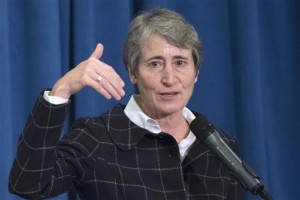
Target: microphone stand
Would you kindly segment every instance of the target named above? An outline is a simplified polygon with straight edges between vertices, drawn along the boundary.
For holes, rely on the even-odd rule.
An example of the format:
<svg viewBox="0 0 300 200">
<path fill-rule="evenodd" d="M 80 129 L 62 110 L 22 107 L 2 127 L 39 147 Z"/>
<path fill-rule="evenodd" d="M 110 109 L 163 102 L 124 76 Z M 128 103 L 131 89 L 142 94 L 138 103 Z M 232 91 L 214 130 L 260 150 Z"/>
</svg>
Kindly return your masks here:
<svg viewBox="0 0 300 200">
<path fill-rule="evenodd" d="M 272 200 L 272 197 L 264 190 L 262 190 L 259 194 L 261 198 L 262 196 L 262 199 L 267 200 Z"/>
</svg>

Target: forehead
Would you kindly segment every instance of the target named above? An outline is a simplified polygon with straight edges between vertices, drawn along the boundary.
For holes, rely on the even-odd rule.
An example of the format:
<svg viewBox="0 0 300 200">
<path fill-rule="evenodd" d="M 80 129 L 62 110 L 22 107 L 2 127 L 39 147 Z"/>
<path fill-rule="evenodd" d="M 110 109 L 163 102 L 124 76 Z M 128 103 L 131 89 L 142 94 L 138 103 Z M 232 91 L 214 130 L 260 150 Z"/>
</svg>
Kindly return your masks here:
<svg viewBox="0 0 300 200">
<path fill-rule="evenodd" d="M 147 56 L 146 57 L 155 55 L 158 56 L 158 55 L 163 56 L 173 56 L 171 55 L 180 56 L 178 55 L 184 56 L 188 58 L 192 58 L 192 51 L 191 49 L 181 48 L 169 42 L 164 38 L 163 37 L 154 35 L 155 36 L 151 36 L 144 41 L 144 44 L 142 50 L 142 57 L 145 56 Z"/>
</svg>

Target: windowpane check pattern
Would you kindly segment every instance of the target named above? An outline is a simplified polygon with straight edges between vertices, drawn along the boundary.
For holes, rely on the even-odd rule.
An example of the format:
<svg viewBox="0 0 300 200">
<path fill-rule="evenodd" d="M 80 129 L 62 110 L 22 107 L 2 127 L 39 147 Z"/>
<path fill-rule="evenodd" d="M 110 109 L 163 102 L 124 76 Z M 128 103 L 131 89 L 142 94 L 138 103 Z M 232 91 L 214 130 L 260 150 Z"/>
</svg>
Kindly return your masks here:
<svg viewBox="0 0 300 200">
<path fill-rule="evenodd" d="M 234 200 L 239 198 L 240 187 L 230 172 L 215 155 L 197 140 L 193 144 L 184 160 L 180 162 L 179 150 L 176 141 L 167 133 L 154 134 L 136 125 L 125 116 L 123 105 L 117 105 L 107 112 L 98 117 L 78 119 L 73 125 L 69 132 L 59 139 L 70 102 L 63 105 L 51 105 L 40 96 L 37 101 L 24 129 L 19 139 L 17 153 L 10 175 L 9 188 L 11 192 L 30 199 L 45 198 L 57 195 L 67 191 L 74 186 L 82 199 L 137 200 L 145 199 L 150 200 L 198 199 L 203 200 Z M 236 141 L 232 138 L 222 135 L 232 148 L 236 145 Z"/>
</svg>

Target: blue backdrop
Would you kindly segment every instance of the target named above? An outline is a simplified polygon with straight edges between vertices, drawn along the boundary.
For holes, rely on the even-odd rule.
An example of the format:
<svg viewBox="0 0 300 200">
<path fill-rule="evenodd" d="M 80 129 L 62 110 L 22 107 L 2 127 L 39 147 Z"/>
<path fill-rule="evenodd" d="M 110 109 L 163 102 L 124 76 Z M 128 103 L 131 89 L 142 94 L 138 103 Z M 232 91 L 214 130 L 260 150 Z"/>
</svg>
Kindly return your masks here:
<svg viewBox="0 0 300 200">
<path fill-rule="evenodd" d="M 63 0 L 0 0 L 0 89 L 1 93 L 0 104 L 0 126 L 1 130 L 0 151 L 0 197 L 7 200 L 19 198 L 9 194 L 7 187 L 9 171 L 16 151 L 17 139 L 37 96 L 42 89 L 51 87 L 60 76 L 90 55 L 98 42 L 102 42 L 105 47 L 103 60 L 113 66 L 126 82 L 126 95 L 122 102 L 126 103 L 134 90 L 129 81 L 126 70 L 121 59 L 122 46 L 126 36 L 129 22 L 139 10 L 145 10 L 158 7 L 165 7 L 179 12 L 195 26 L 202 40 L 205 51 L 205 61 L 193 96 L 189 104 L 190 108 L 204 113 L 212 121 L 229 133 L 237 136 L 241 144 L 242 155 L 261 178 L 267 189 L 276 200 L 297 200 L 300 189 L 300 144 L 300 0 L 174 0 Z M 105 100 L 90 89 L 86 89 L 74 97 L 69 120 L 85 115 L 99 115 L 117 102 Z M 260 199 L 248 193 L 245 199 L 250 200 Z M 68 195 L 64 194 L 54 199 L 68 199 Z"/>
</svg>

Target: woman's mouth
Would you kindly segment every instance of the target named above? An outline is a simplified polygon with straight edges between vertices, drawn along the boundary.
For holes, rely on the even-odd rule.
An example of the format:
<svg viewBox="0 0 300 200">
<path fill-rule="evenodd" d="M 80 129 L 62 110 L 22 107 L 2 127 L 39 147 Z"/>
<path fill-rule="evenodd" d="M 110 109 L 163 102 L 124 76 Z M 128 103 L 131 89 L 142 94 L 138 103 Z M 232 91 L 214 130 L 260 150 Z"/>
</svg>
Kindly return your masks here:
<svg viewBox="0 0 300 200">
<path fill-rule="evenodd" d="M 161 99 L 167 101 L 176 100 L 177 98 L 177 94 L 178 96 L 179 92 L 164 92 L 160 93 L 160 95 Z"/>
<path fill-rule="evenodd" d="M 161 93 L 161 95 L 166 96 L 173 96 L 178 94 L 178 92 L 163 92 L 165 93 Z"/>
</svg>

